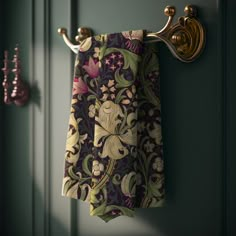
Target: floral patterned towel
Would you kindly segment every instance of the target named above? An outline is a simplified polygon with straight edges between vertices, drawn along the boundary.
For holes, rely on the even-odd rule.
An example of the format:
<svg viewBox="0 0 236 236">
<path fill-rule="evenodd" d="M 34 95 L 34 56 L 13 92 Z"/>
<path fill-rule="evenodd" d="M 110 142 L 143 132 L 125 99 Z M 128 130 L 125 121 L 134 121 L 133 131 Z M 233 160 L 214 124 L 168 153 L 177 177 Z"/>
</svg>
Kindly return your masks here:
<svg viewBox="0 0 236 236">
<path fill-rule="evenodd" d="M 134 216 L 134 208 L 141 208 L 158 207 L 163 205 L 164 199 L 163 148 L 161 129 L 160 94 L 159 65 L 156 46 L 152 44 L 142 44 L 144 30 L 138 30 L 119 33 L 101 35 L 88 38 L 82 42 L 76 59 L 73 86 L 73 93 L 69 123 L 69 127 L 66 144 L 65 167 L 62 190 L 62 195 L 69 197 L 86 201 L 90 203 L 90 215 L 98 216 L 107 222 L 119 215 Z"/>
</svg>

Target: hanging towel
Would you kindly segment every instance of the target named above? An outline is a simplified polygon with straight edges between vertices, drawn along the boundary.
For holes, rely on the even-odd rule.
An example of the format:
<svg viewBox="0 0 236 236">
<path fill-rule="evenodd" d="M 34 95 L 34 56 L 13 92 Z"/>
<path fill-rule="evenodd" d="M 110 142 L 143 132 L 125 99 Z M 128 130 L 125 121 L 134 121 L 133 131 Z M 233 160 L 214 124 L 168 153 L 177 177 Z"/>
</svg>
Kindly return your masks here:
<svg viewBox="0 0 236 236">
<path fill-rule="evenodd" d="M 67 135 L 62 195 L 68 197 L 90 202 L 90 215 L 100 217 L 106 222 L 121 215 L 134 216 L 134 208 L 145 208 L 163 206 L 165 193 L 164 183 L 163 148 L 161 126 L 160 95 L 160 85 L 158 51 L 155 44 L 143 44 L 144 30 L 137 30 L 118 33 L 100 35 L 87 38 L 81 44 L 75 62 L 71 108 L 68 133 Z"/>
</svg>

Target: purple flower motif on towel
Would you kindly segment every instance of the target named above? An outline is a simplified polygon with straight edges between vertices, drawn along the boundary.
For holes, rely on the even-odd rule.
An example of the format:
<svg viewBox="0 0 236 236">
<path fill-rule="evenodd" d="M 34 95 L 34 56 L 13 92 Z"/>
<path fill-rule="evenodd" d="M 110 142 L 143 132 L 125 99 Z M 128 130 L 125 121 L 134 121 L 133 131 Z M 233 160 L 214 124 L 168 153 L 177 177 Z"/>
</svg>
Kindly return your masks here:
<svg viewBox="0 0 236 236">
<path fill-rule="evenodd" d="M 92 57 L 90 57 L 89 60 L 88 65 L 84 65 L 83 67 L 89 75 L 91 78 L 95 78 L 98 77 L 99 73 L 99 62 L 94 61 Z"/>
<path fill-rule="evenodd" d="M 79 78 L 75 77 L 73 81 L 73 95 L 79 94 L 83 94 L 88 92 L 88 87 L 83 81 L 79 76 Z"/>
</svg>

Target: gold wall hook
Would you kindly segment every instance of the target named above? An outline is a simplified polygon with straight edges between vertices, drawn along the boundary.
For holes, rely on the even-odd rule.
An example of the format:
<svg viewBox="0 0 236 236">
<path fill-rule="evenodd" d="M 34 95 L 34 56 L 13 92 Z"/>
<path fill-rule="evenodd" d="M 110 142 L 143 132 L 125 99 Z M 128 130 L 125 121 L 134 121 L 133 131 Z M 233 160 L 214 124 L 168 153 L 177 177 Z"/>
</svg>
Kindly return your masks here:
<svg viewBox="0 0 236 236">
<path fill-rule="evenodd" d="M 173 19 L 175 15 L 175 7 L 171 6 L 167 6 L 164 10 L 165 15 L 169 17 L 166 24 L 160 31 L 156 32 L 146 32 L 145 42 L 149 43 L 153 42 L 160 41 L 164 42 L 170 50 L 174 56 L 183 62 L 192 62 L 200 55 L 204 48 L 205 42 L 205 32 L 202 25 L 197 18 L 197 10 L 195 6 L 191 5 L 187 5 L 184 10 L 186 16 L 179 17 L 177 23 L 172 25 Z M 75 37 L 75 40 L 79 43 L 74 45 L 68 37 L 66 28 L 59 28 L 58 32 L 63 38 L 66 44 L 70 47 L 72 51 L 76 53 L 78 52 L 79 44 L 86 38 L 92 35 L 91 29 L 83 27 L 78 29 L 78 36 Z"/>
<path fill-rule="evenodd" d="M 92 34 L 91 30 L 89 28 L 81 27 L 82 28 L 78 28 L 78 34 L 75 38 L 75 40 L 79 43 L 77 44 L 73 44 L 69 38 L 67 34 L 67 29 L 63 28 L 59 28 L 58 31 L 58 33 L 62 36 L 64 41 L 71 50 L 76 53 L 78 52 L 78 46 L 81 42 L 83 40 L 86 38 L 91 36 Z"/>
<path fill-rule="evenodd" d="M 76 41 L 80 43 L 80 42 L 89 37 L 92 36 L 92 33 L 90 29 L 85 27 L 80 27 L 82 28 L 78 28 L 78 34 L 75 38 Z"/>
<path fill-rule="evenodd" d="M 200 55 L 204 48 L 205 42 L 205 32 L 202 25 L 196 17 L 197 15 L 197 8 L 191 5 L 187 5 L 184 10 L 186 16 L 183 16 L 178 19 L 178 22 L 173 25 L 171 25 L 173 18 L 175 14 L 175 8 L 171 6 L 167 6 L 164 11 L 167 16 L 169 17 L 167 23 L 164 28 L 160 31 L 155 33 L 149 33 L 145 36 L 151 39 L 155 38 L 165 43 L 175 57 L 184 62 L 192 62 Z"/>
</svg>

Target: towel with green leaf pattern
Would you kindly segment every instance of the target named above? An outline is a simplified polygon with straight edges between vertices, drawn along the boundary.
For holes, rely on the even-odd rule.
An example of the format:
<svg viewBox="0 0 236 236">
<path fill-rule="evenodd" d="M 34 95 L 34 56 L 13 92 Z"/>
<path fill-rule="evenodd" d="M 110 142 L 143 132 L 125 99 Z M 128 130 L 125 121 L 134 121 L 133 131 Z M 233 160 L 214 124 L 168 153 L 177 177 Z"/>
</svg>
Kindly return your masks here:
<svg viewBox="0 0 236 236">
<path fill-rule="evenodd" d="M 98 216 L 106 222 L 121 215 L 134 216 L 134 208 L 141 208 L 158 207 L 163 205 L 165 193 L 164 184 L 163 151 L 161 124 L 160 95 L 160 84 L 158 54 L 157 45 L 150 43 L 143 43 L 144 30 L 140 30 L 100 35 L 87 38 L 81 44 L 75 62 L 71 108 L 68 131 L 67 135 L 62 195 L 68 197 L 90 202 L 90 215 Z"/>
</svg>

